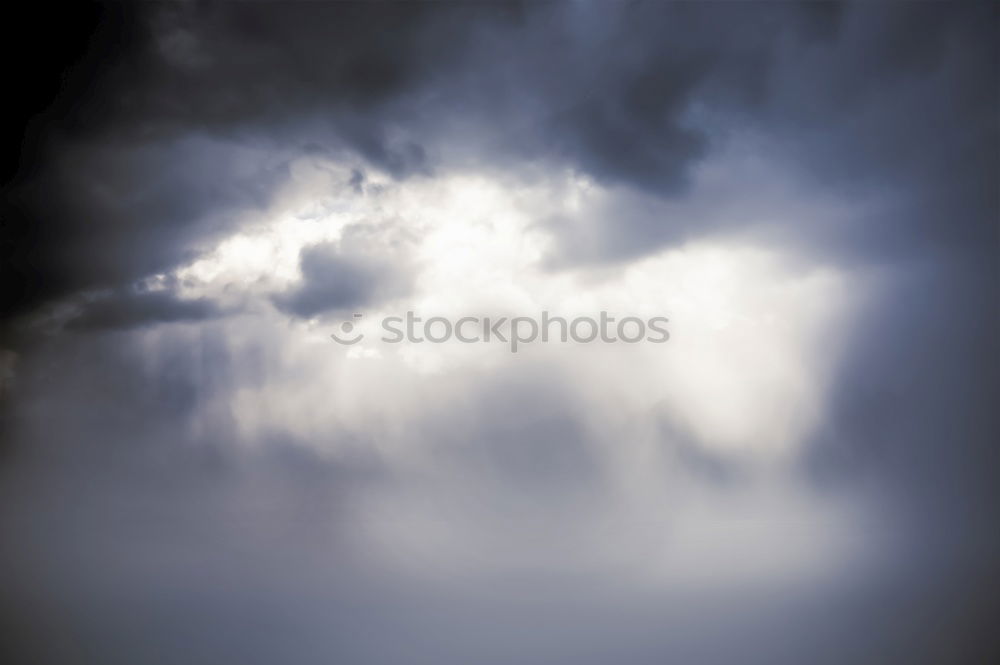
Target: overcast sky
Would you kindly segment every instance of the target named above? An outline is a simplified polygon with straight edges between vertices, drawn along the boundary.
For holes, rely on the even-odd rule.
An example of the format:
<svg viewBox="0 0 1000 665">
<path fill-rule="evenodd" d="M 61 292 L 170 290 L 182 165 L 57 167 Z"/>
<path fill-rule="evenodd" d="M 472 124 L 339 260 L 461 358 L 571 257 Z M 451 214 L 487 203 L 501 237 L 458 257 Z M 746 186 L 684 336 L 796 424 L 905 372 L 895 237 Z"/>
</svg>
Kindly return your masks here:
<svg viewBox="0 0 1000 665">
<path fill-rule="evenodd" d="M 0 596 L 5 662 L 52 664 L 587 664 L 982 663 L 997 657 L 1000 375 L 1000 16 L 994 3 L 751 3 L 585 2 L 186 3 L 15 10 L 5 25 L 12 115 L 4 173 L 0 363 Z M 380 321 L 409 312 L 439 317 L 667 317 L 667 343 L 493 343 L 383 343 Z M 348 320 L 363 339 L 347 346 L 330 339 Z"/>
</svg>

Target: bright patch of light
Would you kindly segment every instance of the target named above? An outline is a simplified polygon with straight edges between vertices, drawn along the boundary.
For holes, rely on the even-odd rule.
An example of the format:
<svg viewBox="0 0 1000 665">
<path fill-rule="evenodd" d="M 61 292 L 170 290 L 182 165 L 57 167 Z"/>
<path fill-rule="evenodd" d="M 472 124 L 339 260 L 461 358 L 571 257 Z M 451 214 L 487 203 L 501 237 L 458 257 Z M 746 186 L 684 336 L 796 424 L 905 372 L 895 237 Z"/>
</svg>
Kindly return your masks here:
<svg viewBox="0 0 1000 665">
<path fill-rule="evenodd" d="M 307 186 L 269 226 L 245 231 L 223 242 L 215 251 L 180 272 L 196 292 L 230 294 L 234 285 L 249 292 L 275 293 L 296 283 L 300 250 L 318 242 L 344 242 L 345 228 L 363 239 L 359 249 L 390 264 L 402 254 L 413 265 L 411 293 L 366 311 L 356 328 L 367 337 L 355 347 L 337 347 L 326 335 L 339 320 L 283 328 L 278 346 L 285 366 L 261 391 L 241 393 L 237 411 L 249 431 L 290 421 L 312 432 L 334 424 L 362 432 L 412 400 L 411 383 L 435 375 L 443 399 L 475 374 L 534 359 L 575 378 L 579 399 L 616 404 L 633 419 L 664 418 L 707 448 L 724 452 L 782 453 L 794 449 L 818 418 L 835 336 L 829 332 L 844 314 L 845 276 L 829 270 L 797 268 L 778 253 L 743 244 L 712 242 L 684 245 L 619 267 L 552 271 L 543 264 L 551 240 L 540 220 L 585 206 L 591 198 L 608 194 L 584 179 L 570 177 L 520 187 L 473 174 L 378 185 L 363 194 L 342 190 L 344 200 L 317 214 Z M 666 344 L 537 343 L 523 347 L 515 357 L 504 344 L 383 344 L 382 317 L 403 315 L 409 309 L 424 317 L 539 316 L 543 310 L 569 319 L 607 311 L 611 316 L 668 317 L 672 339 Z M 301 169 L 301 179 L 318 186 L 333 169 Z M 332 384 L 351 386 L 349 396 L 341 396 Z"/>
<path fill-rule="evenodd" d="M 807 267 L 778 251 L 734 238 L 675 245 L 651 255 L 614 264 L 551 269 L 546 259 L 557 241 L 545 220 L 573 217 L 616 194 L 571 173 L 527 184 L 473 173 L 397 182 L 368 180 L 360 192 L 347 185 L 351 169 L 310 162 L 292 169 L 297 179 L 268 224 L 246 228 L 179 272 L 188 294 L 256 304 L 225 323 L 227 345 L 234 357 L 232 390 L 204 403 L 201 427 L 211 432 L 210 419 L 235 424 L 241 440 L 253 444 L 276 432 L 333 457 L 362 446 L 403 476 L 421 479 L 368 497 L 362 510 L 367 536 L 379 553 L 407 552 L 423 571 L 474 561 L 484 568 L 541 564 L 546 557 L 536 549 L 505 549 L 503 560 L 489 560 L 496 548 L 479 547 L 507 517 L 483 515 L 484 508 L 465 501 L 481 491 L 438 469 L 434 450 L 445 437 L 477 446 L 481 413 L 498 378 L 552 382 L 595 450 L 613 501 L 564 533 L 544 522 L 519 525 L 510 542 L 546 543 L 557 567 L 568 558 L 560 543 L 573 542 L 577 564 L 626 566 L 640 575 L 682 582 L 725 567 L 718 559 L 734 548 L 752 548 L 731 573 L 743 579 L 762 579 L 833 563 L 851 543 L 848 512 L 810 499 L 779 478 L 819 420 L 843 322 L 851 319 L 844 295 L 854 286 L 845 274 L 829 268 Z M 539 317 L 543 310 L 560 317 L 668 317 L 671 339 L 663 344 L 528 342 L 514 354 L 506 343 L 384 344 L 382 319 L 411 311 L 422 317 Z M 411 289 L 352 313 L 338 311 L 308 322 L 291 318 L 271 305 L 271 296 L 298 285 L 300 251 L 318 243 L 334 243 L 345 254 L 402 270 Z M 716 459 L 750 461 L 756 472 L 776 478 L 774 494 L 741 489 L 737 511 L 718 490 L 690 481 L 676 455 L 687 446 Z M 364 340 L 340 347 L 328 337 L 342 322 L 346 316 Z M 775 539 L 789 544 L 778 558 L 767 554 Z"/>
</svg>

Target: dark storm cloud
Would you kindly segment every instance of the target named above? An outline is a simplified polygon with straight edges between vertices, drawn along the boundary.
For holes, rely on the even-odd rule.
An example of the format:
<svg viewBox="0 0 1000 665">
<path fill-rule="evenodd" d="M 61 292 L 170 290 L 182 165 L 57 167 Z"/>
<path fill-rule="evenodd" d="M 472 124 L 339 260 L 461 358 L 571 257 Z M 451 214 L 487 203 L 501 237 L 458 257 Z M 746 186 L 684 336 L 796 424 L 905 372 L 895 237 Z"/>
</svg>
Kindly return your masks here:
<svg viewBox="0 0 1000 665">
<path fill-rule="evenodd" d="M 395 276 L 391 266 L 382 265 L 342 251 L 336 243 L 326 243 L 305 248 L 300 255 L 301 282 L 290 290 L 273 298 L 276 305 L 285 312 L 304 318 L 310 318 L 329 311 L 356 308 L 370 304 L 380 292 L 384 293 Z"/>
<path fill-rule="evenodd" d="M 283 180 L 282 161 L 314 150 L 350 150 L 398 177 L 449 165 L 445 158 L 503 163 L 524 159 L 574 168 L 607 184 L 634 187 L 663 200 L 684 198 L 692 166 L 706 158 L 725 134 L 691 120 L 697 107 L 723 112 L 730 125 L 772 135 L 820 186 L 853 198 L 876 197 L 890 205 L 856 222 L 794 220 L 781 234 L 807 243 L 836 244 L 853 254 L 900 252 L 911 246 L 979 246 L 992 239 L 997 129 L 990 112 L 996 107 L 995 7 L 912 5 L 890 9 L 817 3 L 802 5 L 707 5 L 641 3 L 614 5 L 505 5 L 418 3 L 234 3 L 110 8 L 93 49 L 106 59 L 98 75 L 83 67 L 75 74 L 92 76 L 87 94 L 62 101 L 67 110 L 23 160 L 33 167 L 5 194 L 13 258 L 6 266 L 9 308 L 18 312 L 80 288 L 116 286 L 178 264 L 226 227 L 239 212 L 263 205 Z M 653 210 L 628 217 L 605 214 L 606 256 L 612 259 L 652 250 L 681 236 L 720 230 L 717 223 L 700 228 Z M 566 260 L 601 260 L 602 255 L 569 249 L 560 252 Z"/>
<path fill-rule="evenodd" d="M 425 33 L 427 7 L 414 5 L 312 4 L 246 4 L 200 6 L 115 5 L 105 9 L 91 48 L 95 55 L 71 72 L 50 122 L 22 156 L 23 171 L 4 190 L 5 217 L 4 310 L 13 315 L 80 289 L 119 286 L 179 264 L 224 230 L 232 228 L 239 213 L 263 206 L 284 177 L 283 157 L 291 146 L 316 138 L 295 123 L 315 124 L 320 143 L 351 146 L 378 165 L 396 174 L 425 169 L 423 148 L 411 141 L 389 142 L 375 109 L 452 51 L 451 42 Z"/>
<path fill-rule="evenodd" d="M 0 417 L 10 456 L 3 459 L 0 514 L 4 529 L 1 612 L 24 629 L 2 645 L 16 662 L 33 652 L 48 662 L 545 663 L 989 662 L 997 650 L 988 625 L 995 613 L 998 402 L 1000 398 L 998 299 L 998 20 L 996 4 L 648 4 L 250 3 L 113 6 L 57 101 L 35 124 L 14 179 L 4 190 L 4 312 L 19 315 L 56 299 L 104 290 L 70 325 L 97 333 L 43 339 L 24 352 Z M 825 491 L 884 496 L 905 542 L 885 554 L 894 573 L 820 588 L 663 599 L 619 581 L 543 579 L 519 587 L 504 579 L 462 578 L 430 588 L 392 577 L 370 560 L 351 510 L 385 484 L 414 485 L 415 498 L 468 510 L 470 538 L 496 530 L 515 551 L 552 550 L 574 561 L 570 523 L 589 529 L 603 501 L 607 468 L 585 423 L 596 415 L 565 398 L 571 387 L 544 376 L 490 381 L 408 441 L 436 440 L 431 481 L 394 478 L 374 459 L 303 457 L 298 412 L 286 431 L 241 434 L 230 398 L 275 380 L 261 352 L 236 356 L 215 305 L 165 292 L 132 291 L 134 282 L 185 263 L 268 208 L 297 155 L 353 155 L 401 180 L 471 166 L 568 168 L 590 176 L 616 195 L 578 219 L 540 220 L 555 232 L 557 266 L 626 259 L 707 234 L 742 234 L 797 247 L 804 260 L 885 275 L 890 287 L 873 299 L 846 345 L 827 411 L 804 462 L 810 484 Z M 777 216 L 769 237 L 738 215 L 719 220 L 688 215 L 694 171 L 742 131 L 768 136 L 774 162 L 792 163 L 807 197 L 857 201 L 859 214 Z M 297 318 L 363 305 L 406 289 L 408 271 L 371 260 L 372 246 L 348 233 L 346 242 L 309 248 L 301 256 L 302 281 L 272 301 Z M 728 488 L 742 469 L 708 455 L 664 425 L 661 436 L 691 474 Z M 154 351 L 130 340 L 158 322 L 202 321 Z M 369 188 L 359 169 L 348 184 L 360 196 Z M 753 195 L 757 180 L 729 193 L 736 200 Z M 540 513 L 552 522 L 519 528 Z"/>
<path fill-rule="evenodd" d="M 37 303 L 83 290 L 123 288 L 137 280 L 190 261 L 222 235 L 244 223 L 267 205 L 276 185 L 287 178 L 287 169 L 281 155 L 265 155 L 251 148 L 192 134 L 169 142 L 120 142 L 113 137 L 66 145 L 51 154 L 45 178 L 27 180 L 6 199 L 14 217 L 12 224 L 30 225 L 16 262 L 5 266 L 24 287 L 10 305 L 15 313 Z"/>
<path fill-rule="evenodd" d="M 31 166 L 5 192 L 12 261 L 5 265 L 6 308 L 16 313 L 81 288 L 117 286 L 177 265 L 249 207 L 260 207 L 283 181 L 282 160 L 315 150 L 350 150 L 397 177 L 428 172 L 445 156 L 476 151 L 474 161 L 542 160 L 571 166 L 606 182 L 631 184 L 664 196 L 682 193 L 690 165 L 705 155 L 709 143 L 704 131 L 685 125 L 682 113 L 703 89 L 745 101 L 760 95 L 773 42 L 788 31 L 811 39 L 824 12 L 806 8 L 708 8 L 697 12 L 680 5 L 500 5 L 473 3 L 223 3 L 217 4 L 115 6 L 107 8 L 87 60 L 70 73 L 55 116 L 21 160 Z"/>
<path fill-rule="evenodd" d="M 118 291 L 111 294 L 95 298 L 82 306 L 80 314 L 69 321 L 68 325 L 70 329 L 85 330 L 126 329 L 163 323 L 199 321 L 221 315 L 221 309 L 211 301 L 203 298 L 191 299 L 181 299 L 175 293 L 168 291 L 149 291 L 145 292 L 125 291 Z"/>
<path fill-rule="evenodd" d="M 996 176 L 1000 169 L 1000 156 L 995 148 L 1000 138 L 996 109 L 1000 108 L 1000 91 L 994 83 L 1000 73 L 995 4 L 913 4 L 897 10 L 887 6 L 855 6 L 845 15 L 838 38 L 805 50 L 800 58 L 785 56 L 776 66 L 769 104 L 758 120 L 787 140 L 796 161 L 821 185 L 843 197 L 885 203 L 844 229 L 806 228 L 806 234 L 817 242 L 840 244 L 850 256 L 895 258 L 914 253 L 981 251 L 995 244 L 998 212 Z"/>
<path fill-rule="evenodd" d="M 608 19 L 609 42 L 593 48 L 598 64 L 586 73 L 591 92 L 539 133 L 543 140 L 558 140 L 564 131 L 576 147 L 567 161 L 606 184 L 638 188 L 648 200 L 637 205 L 637 194 L 624 194 L 622 211 L 582 210 L 576 218 L 557 219 L 551 227 L 558 240 L 554 263 L 619 261 L 697 236 L 760 233 L 766 242 L 790 243 L 818 257 L 871 261 L 939 253 L 992 251 L 996 243 L 998 150 L 998 53 L 996 7 L 984 4 L 832 5 L 816 2 L 812 14 L 804 8 L 745 6 L 746 15 L 722 4 L 692 12 L 653 3 L 642 3 Z M 721 193 L 690 189 L 692 168 L 709 161 L 742 135 L 763 137 L 759 166 L 720 195 L 750 201 L 779 184 L 798 186 L 813 203 L 778 198 L 755 209 L 734 207 L 710 220 L 702 215 Z M 823 204 L 832 198 L 852 203 L 857 208 L 841 216 L 824 215 Z M 546 95 L 543 105 L 558 106 L 562 93 Z M 778 225 L 755 231 L 758 216 Z M 574 76 L 568 66 L 552 76 Z M 789 219 L 789 204 L 799 206 Z"/>
</svg>

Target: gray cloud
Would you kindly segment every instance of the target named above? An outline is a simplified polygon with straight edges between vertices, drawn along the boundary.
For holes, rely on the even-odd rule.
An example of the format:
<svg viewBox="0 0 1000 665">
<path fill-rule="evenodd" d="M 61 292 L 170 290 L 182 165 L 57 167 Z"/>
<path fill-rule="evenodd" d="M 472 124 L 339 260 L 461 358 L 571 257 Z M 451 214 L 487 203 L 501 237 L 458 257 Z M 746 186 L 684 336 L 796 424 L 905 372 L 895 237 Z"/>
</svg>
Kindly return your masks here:
<svg viewBox="0 0 1000 665">
<path fill-rule="evenodd" d="M 300 256 L 301 280 L 299 284 L 273 297 L 273 302 L 284 312 L 303 318 L 310 318 L 336 310 L 356 309 L 371 305 L 386 297 L 403 292 L 406 287 L 402 266 L 391 265 L 377 259 L 366 258 L 359 247 L 352 253 L 349 241 L 347 250 L 338 243 L 325 243 L 304 248 Z"/>
<path fill-rule="evenodd" d="M 19 439 L 36 444 L 0 475 L 0 523 L 18 538 L 0 547 L 6 589 L 0 611 L 21 629 L 2 648 L 12 657 L 30 653 L 42 663 L 220 660 L 264 663 L 279 655 L 302 664 L 340 659 L 358 663 L 413 662 L 491 662 L 601 663 L 611 658 L 651 664 L 670 656 L 709 663 L 756 662 L 882 662 L 904 652 L 918 663 L 937 663 L 941 653 L 974 660 L 986 651 L 988 632 L 969 615 L 989 617 L 990 604 L 977 591 L 973 571 L 947 575 L 951 562 L 924 563 L 914 572 L 893 568 L 812 585 L 674 589 L 666 593 L 631 580 L 626 569 L 611 577 L 574 568 L 594 535 L 616 548 L 626 548 L 618 526 L 601 513 L 613 496 L 587 452 L 585 413 L 551 374 L 515 371 L 478 391 L 462 419 L 448 413 L 413 436 L 443 439 L 434 456 L 433 472 L 393 470 L 373 456 L 314 456 L 287 434 L 267 435 L 264 447 L 242 453 L 230 427 L 193 429 L 187 417 L 246 369 L 227 354 L 224 338 L 207 332 L 158 356 L 157 365 L 141 371 L 133 350 L 96 337 L 78 338 L 70 348 L 53 349 L 25 373 L 24 395 L 35 395 L 61 414 L 59 420 L 18 417 Z M 372 557 L 358 509 L 374 496 L 394 497 L 402 489 L 399 508 L 430 513 L 446 524 L 464 516 L 479 522 L 459 527 L 480 557 L 515 553 L 549 560 L 556 568 L 534 576 L 486 575 L 456 571 L 443 579 L 420 580 Z M 80 379 L 52 388 L 49 364 L 54 359 Z M 396 554 L 421 566 L 435 563 L 405 549 Z M 88 380 L 99 367 L 107 378 L 100 391 Z M 665 482 L 680 484 L 686 472 L 665 472 Z M 89 648 L 78 650 L 72 635 L 82 635 Z M 684 506 L 666 507 L 670 516 L 683 515 Z M 553 454 L 530 455 L 534 444 Z"/>
<path fill-rule="evenodd" d="M 324 245 L 303 250 L 301 260 L 303 283 L 288 292 L 275 297 L 275 302 L 281 309 L 298 316 L 307 318 L 332 310 L 355 308 L 367 304 L 374 293 L 381 273 L 376 267 L 367 265 L 340 254 L 334 246 Z"/>
<path fill-rule="evenodd" d="M 253 3 L 109 6 L 85 56 L 26 140 L 15 176 L 4 188 L 4 313 L 29 320 L 4 342 L 0 523 L 8 537 L 0 548 L 0 613 L 17 629 L 1 649 L 12 663 L 37 653 L 38 662 L 607 663 L 987 662 L 999 650 L 988 626 L 995 613 L 998 400 L 998 174 L 997 7 L 991 4 L 638 4 Z M 722 547 L 711 528 L 684 532 L 686 516 L 725 505 L 713 518 L 737 515 L 771 479 L 749 459 L 708 450 L 679 422 L 647 408 L 631 430 L 618 395 L 587 401 L 566 367 L 516 365 L 465 375 L 462 391 L 429 369 L 412 387 L 382 375 L 386 408 L 371 415 L 352 398 L 366 387 L 333 381 L 316 400 L 286 394 L 290 381 L 303 380 L 299 330 L 278 336 L 273 312 L 231 311 L 212 299 L 136 289 L 133 284 L 193 261 L 230 233 L 259 225 L 295 177 L 291 165 L 304 154 L 349 162 L 352 175 L 335 196 L 377 196 L 371 170 L 399 183 L 476 169 L 517 175 L 570 171 L 596 181 L 607 196 L 578 212 L 536 221 L 553 240 L 548 266 L 555 271 L 620 263 L 698 239 L 736 238 L 790 251 L 798 261 L 877 279 L 882 292 L 849 294 L 859 305 L 817 425 L 792 474 L 777 486 L 779 509 L 726 522 Z M 338 241 L 311 245 L 300 254 L 301 280 L 284 292 L 260 295 L 294 320 L 375 305 L 411 291 L 416 269 L 405 240 L 409 219 L 349 224 Z M 832 580 L 781 576 L 732 582 L 725 575 L 752 561 L 753 528 L 776 519 L 765 558 L 816 546 L 795 511 L 813 499 L 889 513 L 864 533 L 877 564 L 841 569 Z M 640 466 L 656 479 L 657 502 L 623 482 L 623 455 L 641 433 L 653 440 Z M 54 302 L 81 308 L 64 333 L 33 325 Z M 635 568 L 660 559 L 670 564 L 663 588 Z M 346 412 L 369 416 L 360 430 L 342 421 Z"/>
<path fill-rule="evenodd" d="M 57 130 L 50 131 L 37 172 L 9 191 L 10 212 L 26 230 L 33 258 L 7 269 L 23 287 L 9 305 L 19 311 L 77 288 L 117 286 L 177 264 L 226 225 L 226 219 L 264 205 L 283 180 L 284 160 L 308 150 L 350 150 L 398 177 L 483 159 L 500 163 L 529 159 L 570 166 L 609 184 L 628 186 L 674 202 L 690 195 L 691 168 L 708 158 L 733 128 L 767 133 L 817 186 L 875 202 L 877 209 L 857 221 L 797 222 L 781 233 L 821 247 L 843 245 L 850 254 L 906 252 L 908 246 L 975 248 L 989 240 L 994 208 L 990 174 L 996 171 L 996 129 L 988 114 L 996 105 L 994 48 L 989 45 L 992 11 L 986 6 L 878 8 L 829 5 L 689 8 L 652 2 L 598 7 L 392 4 L 392 6 L 243 4 L 121 8 L 126 40 Z M 682 235 L 719 230 L 648 212 L 632 225 L 606 213 L 608 257 L 654 249 Z M 699 119 L 705 108 L 731 118 L 725 130 Z"/>
<path fill-rule="evenodd" d="M 686 125 L 681 116 L 702 88 L 716 80 L 742 100 L 759 86 L 767 67 L 768 42 L 787 28 L 799 32 L 810 9 L 692 13 L 676 6 L 642 5 L 607 8 L 469 4 L 311 5 L 244 4 L 122 8 L 95 46 L 109 61 L 88 84 L 88 94 L 67 101 L 66 115 L 42 137 L 36 171 L 7 193 L 34 257 L 9 272 L 25 287 L 9 303 L 19 312 L 81 286 L 108 288 L 174 265 L 220 228 L 221 219 L 264 204 L 283 179 L 282 158 L 318 149 L 354 151 L 374 165 L 400 177 L 446 165 L 455 151 L 456 128 L 465 142 L 495 160 L 542 159 L 573 166 L 608 182 L 632 184 L 666 196 L 682 192 L 690 165 L 706 154 L 706 132 Z M 703 29 L 720 32 L 711 45 L 692 36 Z M 474 128 L 493 127 L 487 136 Z"/>
<path fill-rule="evenodd" d="M 68 322 L 69 329 L 84 330 L 125 329 L 164 323 L 199 321 L 221 315 L 223 310 L 206 298 L 186 299 L 178 298 L 175 293 L 168 291 L 133 292 L 118 292 L 89 301 L 82 307 L 82 311 Z"/>
<path fill-rule="evenodd" d="M 124 142 L 108 137 L 107 142 L 69 145 L 51 157 L 45 177 L 30 179 L 14 191 L 7 201 L 32 218 L 31 237 L 35 238 L 23 256 L 27 264 L 18 277 L 27 283 L 13 312 L 30 311 L 32 306 L 83 291 L 126 288 L 136 281 L 190 261 L 213 242 L 266 208 L 276 184 L 288 177 L 281 155 L 264 155 L 253 148 L 197 136 L 189 136 L 174 142 Z"/>
</svg>

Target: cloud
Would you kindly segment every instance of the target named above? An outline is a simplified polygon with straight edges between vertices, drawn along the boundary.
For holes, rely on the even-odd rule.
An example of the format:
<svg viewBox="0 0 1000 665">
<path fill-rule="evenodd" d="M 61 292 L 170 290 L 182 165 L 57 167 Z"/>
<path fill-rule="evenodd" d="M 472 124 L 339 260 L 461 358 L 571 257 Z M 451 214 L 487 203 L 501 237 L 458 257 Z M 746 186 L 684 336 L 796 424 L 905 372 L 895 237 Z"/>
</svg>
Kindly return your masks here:
<svg viewBox="0 0 1000 665">
<path fill-rule="evenodd" d="M 121 288 L 186 263 L 240 225 L 266 209 L 276 184 L 288 179 L 283 157 L 205 137 L 192 136 L 173 142 L 120 142 L 110 137 L 104 142 L 67 146 L 50 160 L 45 175 L 25 182 L 7 199 L 27 229 L 20 264 L 5 267 L 23 287 L 10 305 L 13 313 L 28 313 L 41 304 L 86 291 Z"/>
<path fill-rule="evenodd" d="M 118 292 L 89 301 L 84 305 L 80 314 L 69 321 L 68 328 L 72 330 L 92 330 L 125 329 L 166 323 L 199 321 L 222 315 L 221 309 L 211 301 L 201 298 L 189 300 L 178 298 L 176 294 L 168 291 L 158 291 L 132 292 Z"/>
<path fill-rule="evenodd" d="M 9 212 L 23 232 L 6 281 L 17 284 L 7 306 L 17 314 L 78 289 L 115 287 L 180 264 L 238 216 L 263 208 L 285 180 L 284 163 L 305 152 L 355 153 L 377 168 L 400 178 L 461 164 L 472 150 L 491 161 L 540 160 L 577 169 L 605 182 L 634 185 L 661 195 L 682 194 L 692 165 L 707 154 L 708 135 L 683 117 L 701 89 L 720 76 L 737 90 L 766 71 L 767 39 L 784 29 L 800 30 L 799 11 L 769 11 L 777 27 L 750 12 L 738 12 L 755 30 L 738 29 L 734 17 L 647 5 L 608 8 L 405 4 L 381 6 L 255 4 L 159 7 L 121 7 L 110 10 L 93 46 L 107 66 L 76 71 L 70 82 L 89 75 L 86 94 L 59 101 L 66 112 L 52 121 L 27 159 L 37 167 L 8 191 Z M 704 29 L 718 31 L 726 50 L 716 53 L 692 35 Z"/>
<path fill-rule="evenodd" d="M 7 661 L 37 653 L 43 662 L 533 663 L 989 661 L 997 642 L 985 630 L 995 613 L 998 400 L 996 220 L 1000 217 L 996 10 L 993 4 L 649 3 L 260 3 L 111 6 L 53 103 L 34 123 L 4 195 L 4 334 L 2 341 L 0 524 L 11 536 L 0 549 L 1 613 L 16 626 Z M 662 346 L 528 345 L 516 355 L 490 345 L 378 345 L 370 328 L 381 314 L 518 315 L 612 311 L 669 316 L 671 343 Z M 331 344 L 326 318 L 359 310 L 364 341 L 348 350 Z M 39 78 L 23 115 L 32 116 L 44 83 Z"/>
<path fill-rule="evenodd" d="M 336 244 L 322 244 L 305 248 L 301 254 L 302 283 L 288 291 L 274 297 L 275 304 L 284 311 L 299 317 L 308 318 L 335 310 L 357 309 L 370 303 L 386 278 L 388 270 L 341 252 Z"/>
</svg>

